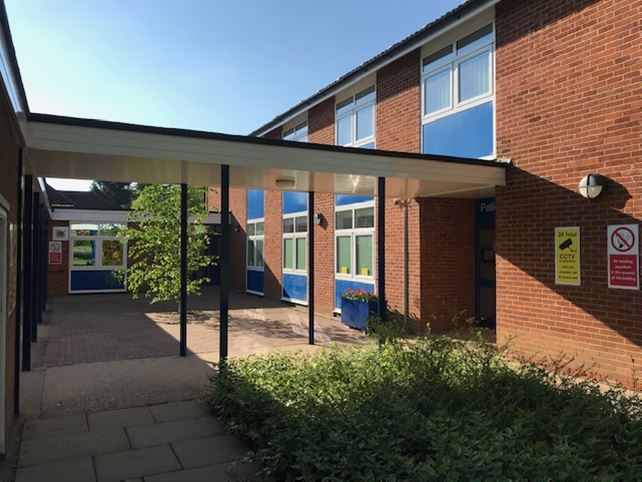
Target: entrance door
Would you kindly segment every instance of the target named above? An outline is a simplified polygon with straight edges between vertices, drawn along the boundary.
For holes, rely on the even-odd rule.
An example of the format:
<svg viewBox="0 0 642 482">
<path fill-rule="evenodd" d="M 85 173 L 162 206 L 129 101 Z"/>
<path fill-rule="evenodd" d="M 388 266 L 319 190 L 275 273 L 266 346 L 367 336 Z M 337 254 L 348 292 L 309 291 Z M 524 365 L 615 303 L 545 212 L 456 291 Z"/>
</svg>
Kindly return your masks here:
<svg viewBox="0 0 642 482">
<path fill-rule="evenodd" d="M 8 225 L 7 220 L 7 214 L 5 210 L 0 207 L 0 387 L 6 388 L 6 334 L 7 312 L 7 269 L 9 256 L 7 238 Z M 5 454 L 5 414 L 6 390 L 1 390 L 0 397 L 0 453 Z"/>
<path fill-rule="evenodd" d="M 495 324 L 496 310 L 496 286 L 495 263 L 495 202 L 494 198 L 478 200 L 476 204 L 476 317 L 480 325 L 493 328 Z"/>
</svg>

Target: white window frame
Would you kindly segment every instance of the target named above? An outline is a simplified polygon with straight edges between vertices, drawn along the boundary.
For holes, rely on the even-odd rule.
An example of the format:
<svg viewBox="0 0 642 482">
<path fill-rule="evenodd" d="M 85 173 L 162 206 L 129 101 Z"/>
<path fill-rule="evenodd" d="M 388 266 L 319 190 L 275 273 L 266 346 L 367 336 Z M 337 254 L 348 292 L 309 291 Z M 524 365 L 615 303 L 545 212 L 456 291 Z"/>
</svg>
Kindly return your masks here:
<svg viewBox="0 0 642 482">
<path fill-rule="evenodd" d="M 360 282 L 374 284 L 376 289 L 375 277 L 376 263 L 375 235 L 377 227 L 377 219 L 375 205 L 375 200 L 343 205 L 335 205 L 334 220 L 334 257 L 333 268 L 335 275 L 335 280 L 342 280 Z M 373 243 L 372 256 L 372 275 L 366 276 L 356 273 L 356 237 L 361 235 L 368 235 L 372 236 Z M 342 274 L 337 271 L 338 251 L 337 253 L 338 238 L 348 236 L 351 238 L 351 259 L 350 274 Z M 370 228 L 355 228 L 355 219 L 356 211 L 363 208 L 373 208 L 374 212 L 374 226 Z M 337 229 L 336 222 L 336 212 L 352 211 L 352 229 Z"/>
<path fill-rule="evenodd" d="M 296 142 L 308 142 L 308 123 L 309 122 L 305 121 L 289 129 L 283 131 L 282 135 L 282 139 L 284 140 Z M 287 137 L 292 134 L 294 136 L 288 140 Z"/>
<path fill-rule="evenodd" d="M 71 285 L 71 271 L 114 271 L 127 268 L 128 245 L 121 237 L 113 235 L 102 235 L 99 227 L 96 235 L 74 235 L 73 228 L 74 225 L 94 225 L 110 224 L 121 225 L 126 224 L 121 221 L 84 221 L 82 222 L 70 222 L 69 227 L 69 240 L 68 245 L 69 255 L 68 270 L 69 268 L 68 293 L 90 293 L 125 292 L 126 288 L 118 289 L 92 290 L 72 290 Z M 96 251 L 95 264 L 92 266 L 74 266 L 74 252 L 73 254 L 74 241 L 81 241 L 84 240 L 95 241 Z M 113 241 L 120 241 L 122 246 L 123 262 L 121 265 L 102 265 L 102 245 L 103 241 Z"/>
<path fill-rule="evenodd" d="M 492 26 L 492 34 L 488 42 L 467 53 L 460 55 L 457 49 L 457 42 L 467 35 L 461 37 L 450 43 L 452 50 L 451 59 L 440 62 L 427 72 L 423 72 L 423 61 L 428 56 L 422 56 L 419 62 L 421 81 L 421 104 L 422 126 L 450 115 L 493 101 L 493 112 L 495 108 L 495 57 L 496 35 L 495 22 L 489 22 Z M 459 66 L 464 62 L 484 52 L 489 56 L 489 90 L 485 93 L 463 101 L 459 101 Z M 426 91 L 426 78 L 448 69 L 450 70 L 450 106 L 431 113 L 425 113 Z M 496 121 L 494 115 L 493 122 L 493 153 L 483 158 L 494 158 L 496 151 L 495 127 Z M 438 52 L 449 45 L 443 45 L 439 48 L 433 51 Z M 421 142 L 423 146 L 423 127 L 421 133 Z M 466 35 L 474 33 L 477 29 Z"/>
<path fill-rule="evenodd" d="M 356 93 L 342 99 L 338 102 L 335 102 L 335 120 L 334 124 L 335 128 L 335 144 L 338 145 L 338 127 L 340 119 L 351 118 L 351 142 L 341 145 L 345 147 L 360 147 L 372 143 L 376 143 L 376 99 L 377 94 L 375 86 L 370 86 Z M 357 112 L 371 106 L 373 109 L 373 130 L 372 135 L 360 140 L 356 139 L 357 133 Z M 371 101 L 358 105 L 356 99 L 357 95 L 372 88 L 374 97 Z M 353 102 L 350 109 L 341 114 L 337 114 L 337 106 L 349 99 Z"/>
<path fill-rule="evenodd" d="M 282 272 L 288 274 L 303 275 L 307 276 L 308 272 L 308 266 L 307 251 L 310 247 L 307 244 L 308 235 L 307 226 L 308 211 L 300 211 L 300 212 L 284 214 L 283 213 L 282 220 L 289 219 L 293 219 L 294 227 L 294 232 L 290 233 L 285 233 L 282 229 Z M 297 244 L 297 239 L 306 239 L 306 248 L 305 269 L 296 269 L 297 251 L 298 251 Z M 293 239 L 293 262 L 294 268 L 285 268 L 285 239 Z M 305 217 L 306 221 L 306 232 L 296 232 L 296 219 L 301 217 Z"/>
<path fill-rule="evenodd" d="M 265 222 L 264 218 L 256 218 L 247 221 L 246 228 L 246 232 L 249 232 L 248 226 L 252 224 L 263 223 L 263 234 L 259 235 L 254 234 L 246 236 L 246 246 L 245 261 L 246 269 L 252 271 L 265 271 L 265 265 Z M 248 263 L 248 254 L 250 243 L 251 241 L 255 243 L 253 244 L 254 254 L 254 260 L 256 261 L 258 252 L 256 248 L 256 244 L 255 241 L 262 241 L 263 251 L 262 256 L 263 262 L 263 266 L 250 266 Z M 247 289 L 247 285 L 245 290 L 253 292 L 252 290 Z"/>
</svg>

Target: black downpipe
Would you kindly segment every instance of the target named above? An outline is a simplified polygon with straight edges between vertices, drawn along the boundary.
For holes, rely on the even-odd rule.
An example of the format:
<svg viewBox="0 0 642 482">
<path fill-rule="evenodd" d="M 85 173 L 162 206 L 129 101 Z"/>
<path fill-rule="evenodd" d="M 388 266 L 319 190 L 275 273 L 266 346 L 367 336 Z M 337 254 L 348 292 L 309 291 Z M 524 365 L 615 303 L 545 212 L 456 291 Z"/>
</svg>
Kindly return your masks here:
<svg viewBox="0 0 642 482">
<path fill-rule="evenodd" d="M 378 316 L 381 323 L 385 323 L 387 316 L 387 307 L 385 295 L 385 208 L 386 204 L 385 183 L 385 177 L 378 177 L 378 226 L 377 230 L 378 242 L 378 284 L 377 288 L 378 294 Z"/>
<path fill-rule="evenodd" d="M 314 254 L 314 229 L 315 225 L 314 220 L 314 192 L 310 191 L 308 194 L 308 275 L 308 325 L 309 345 L 315 345 L 315 328 L 314 324 L 315 308 L 315 277 Z"/>
</svg>

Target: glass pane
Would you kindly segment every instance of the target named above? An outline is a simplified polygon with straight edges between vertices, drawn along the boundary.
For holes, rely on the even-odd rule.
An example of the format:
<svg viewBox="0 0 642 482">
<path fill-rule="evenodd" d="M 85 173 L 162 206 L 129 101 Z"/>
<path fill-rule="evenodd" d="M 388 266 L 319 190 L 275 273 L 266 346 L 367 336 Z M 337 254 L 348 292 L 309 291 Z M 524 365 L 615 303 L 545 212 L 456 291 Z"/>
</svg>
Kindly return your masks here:
<svg viewBox="0 0 642 482">
<path fill-rule="evenodd" d="M 254 241 L 250 239 L 247 244 L 247 266 L 255 266 L 255 252 Z"/>
<path fill-rule="evenodd" d="M 294 129 L 289 129 L 283 133 L 283 139 L 286 140 L 294 140 L 295 136 L 295 132 Z"/>
<path fill-rule="evenodd" d="M 102 224 L 98 226 L 100 230 L 100 235 L 105 236 L 117 236 L 118 234 L 118 230 L 123 226 L 119 224 Z"/>
<path fill-rule="evenodd" d="M 75 240 L 73 243 L 73 266 L 96 266 L 96 245 L 94 240 Z"/>
<path fill-rule="evenodd" d="M 457 46 L 458 56 L 473 51 L 478 48 L 486 45 L 492 42 L 492 24 L 490 24 L 463 38 L 457 42 Z"/>
<path fill-rule="evenodd" d="M 294 219 L 292 218 L 284 218 L 283 221 L 283 233 L 293 233 L 294 231 Z"/>
<path fill-rule="evenodd" d="M 348 210 L 344 211 L 336 211 L 336 225 L 335 229 L 352 229 L 352 210 Z"/>
<path fill-rule="evenodd" d="M 337 239 L 337 261 L 336 272 L 342 274 L 351 274 L 351 236 L 338 236 Z"/>
<path fill-rule="evenodd" d="M 373 238 L 370 234 L 366 236 L 356 236 L 356 263 L 357 275 L 366 276 L 372 276 L 373 258 Z"/>
<path fill-rule="evenodd" d="M 356 228 L 370 228 L 374 227 L 374 207 L 358 209 L 355 212 L 355 218 Z"/>
<path fill-rule="evenodd" d="M 336 109 L 336 114 L 339 115 L 349 112 L 352 108 L 353 102 L 353 100 L 352 96 L 342 101 L 337 104 Z"/>
<path fill-rule="evenodd" d="M 256 235 L 263 235 L 264 233 L 264 223 L 262 222 L 258 222 L 260 223 L 256 223 L 255 232 Z"/>
<path fill-rule="evenodd" d="M 452 60 L 453 56 L 453 49 L 452 45 L 450 45 L 430 55 L 423 60 L 423 73 L 426 73 Z"/>
<path fill-rule="evenodd" d="M 374 86 L 373 86 L 360 92 L 355 96 L 356 100 L 356 106 L 367 104 L 366 103 L 374 101 L 376 96 Z"/>
<path fill-rule="evenodd" d="M 123 266 L 123 245 L 120 241 L 114 240 L 102 240 L 102 266 Z"/>
<path fill-rule="evenodd" d="M 296 140 L 300 142 L 307 142 L 308 131 L 308 127 L 307 123 L 303 123 L 297 126 L 296 125 L 295 140 Z"/>
<path fill-rule="evenodd" d="M 284 262 L 283 267 L 286 269 L 294 269 L 294 263 L 293 259 L 294 257 L 293 252 L 294 246 L 294 242 L 292 238 L 285 238 L 283 245 L 283 258 Z"/>
<path fill-rule="evenodd" d="M 451 106 L 451 76 L 450 69 L 448 69 L 426 78 L 424 85 L 425 90 L 424 95 L 424 100 L 425 104 L 424 109 L 424 114 L 429 114 Z"/>
<path fill-rule="evenodd" d="M 251 223 L 247 225 L 247 235 L 250 236 L 254 235 L 255 233 L 255 224 L 253 223 Z"/>
<path fill-rule="evenodd" d="M 352 116 L 350 115 L 345 117 L 337 119 L 337 145 L 344 145 L 352 143 Z"/>
<path fill-rule="evenodd" d="M 98 232 L 98 224 L 90 224 L 85 223 L 81 224 L 71 224 L 71 231 L 73 236 L 97 236 Z"/>
<path fill-rule="evenodd" d="M 256 254 L 256 266 L 260 267 L 264 266 L 263 251 L 263 240 L 256 240 L 255 243 L 257 253 Z"/>
<path fill-rule="evenodd" d="M 307 217 L 305 216 L 301 216 L 296 218 L 296 232 L 307 232 Z"/>
<path fill-rule="evenodd" d="M 296 270 L 305 270 L 306 266 L 307 258 L 306 260 L 307 252 L 307 238 L 296 238 Z"/>
<path fill-rule="evenodd" d="M 482 52 L 481 54 L 463 62 L 459 66 L 459 101 L 464 101 L 489 92 L 490 83 L 489 76 L 489 71 L 490 65 L 488 52 Z"/>
<path fill-rule="evenodd" d="M 357 140 L 363 139 L 374 135 L 374 104 L 364 108 L 357 111 L 356 117 L 357 127 Z"/>
</svg>

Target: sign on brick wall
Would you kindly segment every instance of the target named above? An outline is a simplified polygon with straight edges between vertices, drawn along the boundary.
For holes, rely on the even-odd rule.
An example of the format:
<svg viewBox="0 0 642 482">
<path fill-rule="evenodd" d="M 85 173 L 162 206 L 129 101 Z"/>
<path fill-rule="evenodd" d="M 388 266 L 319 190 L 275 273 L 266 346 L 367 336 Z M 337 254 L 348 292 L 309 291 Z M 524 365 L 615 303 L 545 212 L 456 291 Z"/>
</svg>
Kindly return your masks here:
<svg viewBox="0 0 642 482">
<path fill-rule="evenodd" d="M 561 285 L 581 286 L 580 254 L 580 227 L 559 227 L 555 229 L 555 283 Z"/>
<path fill-rule="evenodd" d="M 48 260 L 49 265 L 62 265 L 62 242 L 56 241 L 49 241 Z"/>
<path fill-rule="evenodd" d="M 632 224 L 630 225 L 611 225 L 607 228 L 608 282 L 609 288 L 628 289 L 639 289 L 639 229 L 638 225 Z"/>
</svg>

